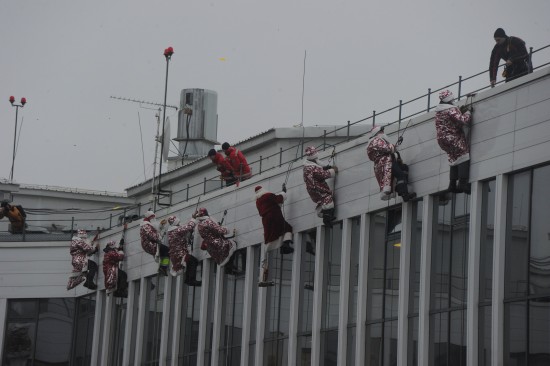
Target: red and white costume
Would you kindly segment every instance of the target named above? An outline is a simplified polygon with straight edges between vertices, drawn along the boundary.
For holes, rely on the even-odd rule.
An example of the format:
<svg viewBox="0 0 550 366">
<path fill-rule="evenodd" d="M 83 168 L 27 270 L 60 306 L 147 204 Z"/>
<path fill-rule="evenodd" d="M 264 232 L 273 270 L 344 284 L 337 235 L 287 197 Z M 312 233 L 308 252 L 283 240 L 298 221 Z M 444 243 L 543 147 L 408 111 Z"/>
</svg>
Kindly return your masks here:
<svg viewBox="0 0 550 366">
<path fill-rule="evenodd" d="M 155 256 L 157 253 L 157 246 L 161 239 L 159 232 L 159 227 L 157 222 L 153 220 L 155 216 L 151 211 L 148 211 L 145 216 L 142 223 L 140 225 L 140 233 L 141 245 L 144 251 L 151 255 Z"/>
<path fill-rule="evenodd" d="M 212 162 L 216 165 L 216 168 L 221 174 L 222 179 L 227 180 L 233 179 L 233 170 L 231 165 L 229 162 L 229 160 L 224 157 L 221 153 L 218 152 L 217 151 L 213 157 L 211 157 Z"/>
<path fill-rule="evenodd" d="M 224 266 L 230 259 L 236 248 L 236 243 L 230 240 L 225 238 L 225 235 L 229 233 L 228 229 L 220 225 L 209 216 L 207 210 L 203 208 L 200 208 L 195 215 L 195 218 L 198 222 L 198 231 L 203 240 L 201 247 L 202 250 L 206 250 L 214 261 L 220 266 Z"/>
<path fill-rule="evenodd" d="M 70 248 L 70 253 L 72 258 L 72 262 L 73 269 L 67 287 L 67 291 L 75 287 L 86 280 L 86 272 L 88 268 L 88 256 L 96 252 L 97 248 L 90 241 L 87 237 L 87 232 L 84 230 L 78 230 L 77 235 L 72 237 Z"/>
<path fill-rule="evenodd" d="M 171 216 L 167 219 L 170 226 L 167 232 L 168 233 L 169 251 L 170 260 L 172 264 L 172 269 L 177 273 L 181 272 L 185 267 L 189 253 L 189 239 L 196 226 L 196 220 L 192 219 L 185 225 L 181 226 L 179 225 L 180 221 L 177 217 Z"/>
<path fill-rule="evenodd" d="M 114 291 L 117 287 L 118 279 L 119 263 L 124 260 L 124 251 L 115 249 L 116 241 L 110 241 L 105 245 L 107 246 L 106 251 L 103 258 L 103 264 L 104 282 L 106 290 L 110 291 Z"/>
<path fill-rule="evenodd" d="M 374 173 L 381 191 L 383 195 L 389 195 L 392 191 L 392 155 L 395 151 L 395 146 L 389 142 L 388 138 L 382 131 L 380 127 L 376 127 L 372 130 L 370 139 L 367 146 L 367 154 L 370 160 L 374 162 Z"/>
<path fill-rule="evenodd" d="M 306 148 L 306 157 L 303 168 L 303 178 L 306 185 L 306 189 L 310 197 L 316 204 L 316 210 L 319 217 L 324 217 L 321 211 L 334 208 L 334 202 L 333 193 L 326 181 L 326 179 L 335 177 L 336 173 L 332 168 L 325 170 L 318 159 L 318 154 L 316 148 L 312 146 Z"/>
<path fill-rule="evenodd" d="M 241 151 L 232 146 L 231 146 L 225 150 L 226 158 L 231 166 L 234 177 L 241 181 L 250 178 L 252 174 L 251 169 L 245 157 Z"/>
<path fill-rule="evenodd" d="M 256 199 L 256 205 L 259 213 L 262 218 L 262 222 L 264 230 L 264 242 L 268 251 L 280 248 L 284 241 L 292 240 L 292 227 L 284 218 L 282 212 L 281 207 L 286 197 L 286 193 L 282 192 L 278 194 L 274 194 L 264 189 L 260 186 L 257 186 L 255 191 Z"/>
<path fill-rule="evenodd" d="M 469 150 L 469 145 L 464 132 L 463 127 L 468 127 L 472 117 L 469 111 L 462 114 L 457 106 L 450 104 L 438 104 L 435 109 L 436 113 L 435 120 L 438 145 L 447 153 L 449 163 L 451 166 L 458 165 L 470 159 Z M 453 98 L 452 92 L 447 91 L 443 91 L 440 96 L 442 102 L 451 102 Z"/>
</svg>

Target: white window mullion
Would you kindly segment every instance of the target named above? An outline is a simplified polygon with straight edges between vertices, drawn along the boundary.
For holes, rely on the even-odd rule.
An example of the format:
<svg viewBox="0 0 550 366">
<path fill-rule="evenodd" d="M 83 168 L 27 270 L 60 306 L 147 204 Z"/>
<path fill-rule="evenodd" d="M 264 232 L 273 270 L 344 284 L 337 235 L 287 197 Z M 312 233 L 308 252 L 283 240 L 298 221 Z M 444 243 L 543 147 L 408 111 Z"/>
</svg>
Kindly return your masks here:
<svg viewBox="0 0 550 366">
<path fill-rule="evenodd" d="M 412 275 L 410 272 L 411 241 L 412 235 L 412 215 L 413 202 L 408 202 L 402 204 L 402 224 L 400 254 L 399 288 L 398 309 L 398 321 L 397 360 L 397 365 L 404 366 L 407 364 L 408 328 L 408 315 L 409 293 L 409 280 Z"/>
<path fill-rule="evenodd" d="M 142 359 L 144 336 L 144 325 L 146 310 L 146 298 L 148 291 L 146 291 L 147 287 L 150 283 L 148 278 L 142 277 L 141 279 L 139 299 L 138 302 L 138 313 L 136 331 L 136 338 L 135 353 L 134 364 L 138 365 L 141 364 Z"/>
<path fill-rule="evenodd" d="M 300 283 L 300 276 L 301 272 L 300 269 L 301 263 L 302 245 L 301 234 L 294 234 L 294 248 L 292 268 L 291 293 L 290 300 L 289 329 L 288 361 L 288 366 L 295 366 L 297 357 L 296 353 L 297 351 L 297 336 L 299 316 Z"/>
<path fill-rule="evenodd" d="M 133 333 L 132 329 L 134 314 L 134 303 L 136 287 L 136 281 L 128 281 L 128 292 L 127 305 L 125 326 L 124 335 L 124 340 L 122 364 L 124 366 L 130 366 L 130 354 L 132 338 Z"/>
<path fill-rule="evenodd" d="M 114 299 L 114 295 L 107 296 L 105 291 L 105 306 L 103 322 L 102 347 L 101 346 L 102 351 L 100 357 L 100 365 L 104 366 L 108 366 L 109 362 L 111 348 L 110 345 L 112 329 L 111 329 L 113 309 Z"/>
<path fill-rule="evenodd" d="M 498 175 L 496 178 L 495 203 L 494 242 L 493 274 L 492 311 L 492 332 L 491 339 L 492 365 L 498 366 L 503 365 L 504 329 L 504 304 L 505 258 L 506 220 L 508 180 L 506 175 Z"/>
<path fill-rule="evenodd" d="M 418 365 L 428 365 L 429 361 L 429 330 L 430 318 L 429 314 L 430 308 L 430 285 L 431 263 L 431 248 L 433 219 L 433 213 L 434 197 L 429 195 L 424 197 L 423 203 L 422 224 L 421 249 L 420 276 L 419 314 L 418 356 Z"/>
<path fill-rule="evenodd" d="M 220 335 L 223 324 L 221 324 L 222 320 L 222 312 L 225 308 L 225 304 L 223 304 L 223 295 L 224 277 L 225 267 L 219 267 L 216 274 L 215 289 L 215 294 L 214 299 L 210 299 L 209 301 L 215 301 L 214 306 L 212 338 L 211 365 L 215 366 L 218 365 L 220 344 Z M 233 304 L 226 306 L 235 306 L 234 302 Z M 233 297 L 233 303 L 235 300 Z"/>
<path fill-rule="evenodd" d="M 201 296 L 199 320 L 198 345 L 197 354 L 197 365 L 204 365 L 205 357 L 206 338 L 206 334 L 208 327 L 207 321 L 208 321 L 208 300 L 210 282 L 215 280 L 211 278 L 211 266 L 216 265 L 212 260 L 206 259 L 201 262 L 203 263 L 202 274 Z M 187 336 L 192 336 L 192 333 Z"/>
<path fill-rule="evenodd" d="M 370 214 L 363 214 L 361 217 L 360 232 L 358 282 L 357 308 L 356 339 L 356 344 L 355 348 L 356 352 L 356 361 L 355 365 L 365 365 L 365 353 L 366 331 L 366 315 L 367 293 L 368 256 L 370 223 Z"/>
<path fill-rule="evenodd" d="M 243 317 L 241 345 L 241 366 L 247 366 L 252 363 L 249 360 L 250 338 L 250 328 L 256 324 L 251 324 L 252 307 L 256 305 L 252 303 L 253 286 L 254 284 L 253 280 L 254 268 L 257 264 L 254 255 L 254 246 L 249 246 L 246 250 L 246 259 L 247 257 L 244 282 Z"/>
<path fill-rule="evenodd" d="M 103 316 L 102 318 L 103 310 L 103 306 L 105 291 L 96 291 L 96 303 L 94 319 L 94 328 L 92 341 L 92 345 L 91 358 L 90 363 L 93 365 L 97 365 L 99 364 L 98 360 L 100 340 L 102 328 L 102 324 Z"/>
<path fill-rule="evenodd" d="M 478 356 L 478 316 L 479 308 L 478 304 L 479 300 L 480 244 L 481 232 L 482 198 L 482 183 L 478 181 L 471 184 L 471 203 L 470 213 L 468 259 L 467 308 L 467 340 L 466 338 L 467 362 L 468 366 L 477 364 Z"/>
<path fill-rule="evenodd" d="M 324 258 L 324 248 L 326 241 L 324 235 L 324 226 L 318 226 L 317 228 L 315 258 L 314 296 L 312 319 L 312 338 L 311 361 L 311 365 L 320 365 L 321 338 L 320 333 L 322 318 L 322 304 L 323 290 Z"/>
<path fill-rule="evenodd" d="M 343 226 L 342 230 L 341 263 L 339 304 L 338 340 L 337 363 L 340 366 L 346 366 L 347 358 L 347 335 L 348 313 L 347 305 L 349 301 L 350 266 L 351 250 L 351 219 L 345 219 L 342 224 Z"/>
<path fill-rule="evenodd" d="M 169 325 L 171 320 L 170 316 L 171 290 L 171 285 L 173 280 L 172 276 L 165 277 L 164 286 L 164 290 L 162 312 L 161 334 L 159 354 L 159 366 L 166 366 L 167 351 L 167 347 L 170 337 L 168 333 L 169 331 Z"/>
<path fill-rule="evenodd" d="M 179 346 L 180 334 L 182 323 L 183 295 L 183 288 L 182 284 L 183 280 L 182 276 L 178 276 L 172 280 L 177 282 L 175 286 L 176 290 L 173 296 L 175 296 L 174 301 L 173 317 L 171 320 L 173 323 L 172 335 L 169 335 L 169 340 L 172 344 L 171 349 L 171 366 L 178 366 L 178 352 Z"/>
</svg>

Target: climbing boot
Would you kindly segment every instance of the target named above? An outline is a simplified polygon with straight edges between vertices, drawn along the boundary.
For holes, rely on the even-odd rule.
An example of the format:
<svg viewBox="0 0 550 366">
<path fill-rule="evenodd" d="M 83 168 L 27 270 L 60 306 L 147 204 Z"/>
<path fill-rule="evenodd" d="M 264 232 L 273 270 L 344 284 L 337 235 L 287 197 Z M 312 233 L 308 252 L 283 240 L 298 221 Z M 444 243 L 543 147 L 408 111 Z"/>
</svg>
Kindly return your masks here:
<svg viewBox="0 0 550 366">
<path fill-rule="evenodd" d="M 291 247 L 292 242 L 291 240 L 287 240 L 283 242 L 283 244 L 280 248 L 280 253 L 284 255 L 287 254 L 291 254 L 294 252 L 294 248 Z"/>
<path fill-rule="evenodd" d="M 332 223 L 335 219 L 334 213 L 336 209 L 332 208 L 331 209 L 327 209 L 322 211 L 323 215 L 323 223 L 328 227 L 332 227 Z"/>
<path fill-rule="evenodd" d="M 447 192 L 452 193 L 457 193 L 457 189 L 458 171 L 458 166 L 452 166 L 450 167 L 449 176 L 449 185 L 447 189 Z"/>
<path fill-rule="evenodd" d="M 469 182 L 469 175 L 470 163 L 471 162 L 467 161 L 458 165 L 458 178 L 459 182 L 457 187 L 457 191 L 467 193 L 465 194 L 470 194 L 471 192 L 471 186 Z"/>
<path fill-rule="evenodd" d="M 188 285 L 189 286 L 201 286 L 202 282 L 201 281 L 197 281 L 196 277 L 197 275 L 197 269 L 199 261 L 193 256 L 191 255 L 187 255 L 186 263 L 186 267 L 185 278 L 184 283 Z"/>
</svg>

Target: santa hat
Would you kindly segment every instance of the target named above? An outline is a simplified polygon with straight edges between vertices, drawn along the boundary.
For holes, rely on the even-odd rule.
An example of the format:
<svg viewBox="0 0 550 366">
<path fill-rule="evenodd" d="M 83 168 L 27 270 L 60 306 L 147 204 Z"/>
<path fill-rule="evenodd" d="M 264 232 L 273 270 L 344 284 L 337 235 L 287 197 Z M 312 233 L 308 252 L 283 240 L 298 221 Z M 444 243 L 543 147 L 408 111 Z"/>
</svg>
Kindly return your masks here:
<svg viewBox="0 0 550 366">
<path fill-rule="evenodd" d="M 114 248 L 116 244 L 117 243 L 113 240 L 110 240 L 112 241 L 108 241 L 106 244 L 106 247 L 110 248 Z"/>
<path fill-rule="evenodd" d="M 199 208 L 195 213 L 193 216 L 193 218 L 197 218 L 201 217 L 208 216 L 208 212 L 206 208 Z"/>
<path fill-rule="evenodd" d="M 307 160 L 316 160 L 318 157 L 318 152 L 315 146 L 308 146 L 305 151 Z"/>
<path fill-rule="evenodd" d="M 454 96 L 452 92 L 448 90 L 444 90 L 439 93 L 439 98 L 441 102 L 445 102 L 446 103 L 451 102 L 454 98 Z"/>
<path fill-rule="evenodd" d="M 176 216 L 169 216 L 167 220 L 170 225 L 175 226 L 179 225 L 180 221 Z"/>
<path fill-rule="evenodd" d="M 153 218 L 154 216 L 155 218 L 155 213 L 151 210 L 149 210 L 145 212 L 144 217 L 145 220 L 149 220 Z"/>
<path fill-rule="evenodd" d="M 85 238 L 87 237 L 87 231 L 82 229 L 79 229 L 77 232 L 78 237 Z"/>
<path fill-rule="evenodd" d="M 263 195 L 269 192 L 262 187 L 263 186 L 256 186 L 255 189 L 255 195 L 256 199 L 258 199 Z"/>
<path fill-rule="evenodd" d="M 379 132 L 384 131 L 384 126 L 374 126 L 371 130 L 369 139 L 371 139 L 375 137 Z"/>
</svg>

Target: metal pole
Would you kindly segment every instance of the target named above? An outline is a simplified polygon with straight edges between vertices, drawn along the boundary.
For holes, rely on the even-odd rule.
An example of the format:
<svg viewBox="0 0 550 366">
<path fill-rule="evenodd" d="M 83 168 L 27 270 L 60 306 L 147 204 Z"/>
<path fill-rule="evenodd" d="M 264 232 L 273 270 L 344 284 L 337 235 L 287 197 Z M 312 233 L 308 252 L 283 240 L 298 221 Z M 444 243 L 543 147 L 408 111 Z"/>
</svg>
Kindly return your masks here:
<svg viewBox="0 0 550 366">
<path fill-rule="evenodd" d="M 259 174 L 263 173 L 262 172 L 262 155 L 260 155 L 259 166 Z"/>
<path fill-rule="evenodd" d="M 282 157 L 283 149 L 284 148 L 280 147 L 280 151 L 279 156 L 280 154 L 280 160 L 279 167 L 283 166 L 282 165 Z"/>
<path fill-rule="evenodd" d="M 16 110 L 15 124 L 14 139 L 13 149 L 12 160 L 12 165 L 10 175 L 10 182 L 13 182 L 14 169 L 14 165 L 16 150 L 16 137 L 17 133 L 18 115 L 18 110 L 19 106 L 15 104 Z"/>
<path fill-rule="evenodd" d="M 187 202 L 189 199 L 189 184 L 187 184 L 187 188 L 186 199 Z"/>
<path fill-rule="evenodd" d="M 203 190 L 203 194 L 206 194 L 206 181 L 207 181 L 206 177 L 204 177 Z"/>
<path fill-rule="evenodd" d="M 400 129 L 400 127 L 402 116 L 402 100 L 399 100 L 399 118 L 398 123 Z"/>
<path fill-rule="evenodd" d="M 373 128 L 375 126 L 375 122 L 376 112 L 374 109 L 373 112 L 372 124 Z"/>
<path fill-rule="evenodd" d="M 431 92 L 431 88 L 428 88 L 427 103 L 427 108 L 426 112 L 429 112 L 430 108 L 430 102 Z"/>
<path fill-rule="evenodd" d="M 350 139 L 350 122 L 348 119 L 347 124 L 347 141 L 351 140 Z"/>
<path fill-rule="evenodd" d="M 462 77 L 462 76 L 459 76 L 458 89 L 458 99 L 459 101 L 461 97 Z"/>
<path fill-rule="evenodd" d="M 323 139 L 323 152 L 326 148 L 326 130 L 324 130 Z"/>
<path fill-rule="evenodd" d="M 162 159 L 164 148 L 164 141 L 165 121 L 166 113 L 167 91 L 168 78 L 169 66 L 169 62 L 172 56 L 166 56 L 166 67 L 165 84 L 165 88 L 163 108 L 163 117 L 162 126 L 163 138 L 161 142 L 161 156 L 159 164 L 158 186 L 157 187 L 157 200 L 154 201 L 154 212 L 156 209 L 156 204 L 159 199 L 161 188 L 161 183 L 162 165 L 163 159 Z"/>
</svg>

